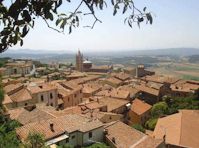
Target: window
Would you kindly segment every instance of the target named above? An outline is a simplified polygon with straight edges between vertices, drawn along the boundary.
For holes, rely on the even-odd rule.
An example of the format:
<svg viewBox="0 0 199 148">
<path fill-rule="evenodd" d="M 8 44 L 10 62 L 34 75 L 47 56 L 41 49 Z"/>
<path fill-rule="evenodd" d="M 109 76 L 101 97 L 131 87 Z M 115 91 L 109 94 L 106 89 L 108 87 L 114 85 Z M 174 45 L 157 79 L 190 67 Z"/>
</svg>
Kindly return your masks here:
<svg viewBox="0 0 199 148">
<path fill-rule="evenodd" d="M 53 106 L 53 103 L 49 104 L 52 106 Z"/>
<path fill-rule="evenodd" d="M 50 93 L 50 97 L 52 100 L 53 96 L 52 93 Z"/>
<path fill-rule="evenodd" d="M 25 103 L 25 106 L 29 105 L 27 104 L 29 103 Z"/>
<path fill-rule="evenodd" d="M 67 144 L 69 142 L 69 138 L 67 138 L 66 141 Z"/>
<path fill-rule="evenodd" d="M 89 138 L 92 138 L 92 132 L 89 132 Z"/>
<path fill-rule="evenodd" d="M 70 100 L 70 98 L 68 98 L 68 103 Z"/>
<path fill-rule="evenodd" d="M 41 96 L 41 100 L 43 103 L 44 99 L 43 95 L 41 95 Z"/>
<path fill-rule="evenodd" d="M 76 98 L 77 95 L 75 93 L 74 97 Z"/>
<path fill-rule="evenodd" d="M 14 69 L 14 74 L 17 74 L 17 69 Z"/>
<path fill-rule="evenodd" d="M 73 135 L 72 138 L 73 140 L 75 137 L 75 135 Z"/>
<path fill-rule="evenodd" d="M 110 121 L 112 118 L 110 115 L 109 117 Z"/>
</svg>

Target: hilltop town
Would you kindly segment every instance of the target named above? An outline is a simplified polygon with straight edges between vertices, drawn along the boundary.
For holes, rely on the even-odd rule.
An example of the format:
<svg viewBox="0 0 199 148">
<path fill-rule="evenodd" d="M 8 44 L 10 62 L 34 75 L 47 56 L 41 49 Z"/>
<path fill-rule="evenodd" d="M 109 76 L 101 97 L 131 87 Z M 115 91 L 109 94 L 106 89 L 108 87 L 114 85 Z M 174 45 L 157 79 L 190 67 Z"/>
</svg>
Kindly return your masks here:
<svg viewBox="0 0 199 148">
<path fill-rule="evenodd" d="M 135 67 L 125 67 L 119 70 L 115 70 L 113 65 L 95 65 L 88 59 L 84 58 L 82 53 L 78 50 L 75 66 L 71 65 L 70 66 L 60 65 L 56 63 L 50 64 L 36 64 L 31 60 L 26 60 L 8 59 L 3 67 L 0 68 L 0 72 L 2 79 L 1 85 L 4 93 L 4 98 L 2 104 L 2 114 L 7 122 L 16 121 L 19 125 L 13 129 L 20 144 L 26 143 L 31 134 L 41 134 L 43 137 L 44 145 L 51 148 L 60 147 L 90 147 L 133 148 L 184 148 L 188 147 L 193 148 L 198 148 L 199 144 L 199 81 L 189 80 L 182 79 L 165 75 L 160 75 L 153 71 L 146 69 L 144 65 L 138 65 Z M 40 145 L 35 146 L 40 148 Z"/>
</svg>

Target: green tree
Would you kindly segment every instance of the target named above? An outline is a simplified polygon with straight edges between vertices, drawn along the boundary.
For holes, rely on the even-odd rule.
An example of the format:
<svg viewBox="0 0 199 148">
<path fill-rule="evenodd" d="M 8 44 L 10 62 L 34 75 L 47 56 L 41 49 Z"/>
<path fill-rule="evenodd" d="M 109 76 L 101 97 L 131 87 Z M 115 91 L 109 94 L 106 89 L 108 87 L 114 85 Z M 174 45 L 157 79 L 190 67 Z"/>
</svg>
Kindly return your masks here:
<svg viewBox="0 0 199 148">
<path fill-rule="evenodd" d="M 93 144 L 90 146 L 84 148 L 110 148 L 110 146 L 105 145 L 107 144 L 101 143 L 95 143 L 97 144 Z"/>
<path fill-rule="evenodd" d="M 41 148 L 45 147 L 45 143 L 44 136 L 42 134 L 34 132 L 33 132 L 29 133 L 29 134 L 26 140 L 25 147 L 30 148 Z"/>
<path fill-rule="evenodd" d="M 168 105 L 164 102 L 159 102 L 155 104 L 154 104 L 151 110 L 151 115 L 154 117 L 159 117 L 168 113 Z"/>
<path fill-rule="evenodd" d="M 71 12 L 67 13 L 59 12 L 58 8 L 63 5 L 66 7 L 66 11 L 70 10 L 70 6 L 71 0 L 65 0 L 67 1 L 59 0 L 14 0 L 4 3 L 4 2 L 8 0 L 0 0 L 0 26 L 1 24 L 0 31 L 0 52 L 4 52 L 7 48 L 17 44 L 19 41 L 21 46 L 23 45 L 23 39 L 28 33 L 31 28 L 34 28 L 35 21 L 39 18 L 43 19 L 47 26 L 52 29 L 58 32 L 64 32 L 64 28 L 65 30 L 66 26 L 71 34 L 73 28 L 79 27 L 80 22 L 79 21 L 81 16 L 90 15 L 94 18 L 93 24 L 83 27 L 93 28 L 97 22 L 103 22 L 96 16 L 95 11 L 98 10 L 102 10 L 109 4 L 109 0 L 80 0 L 78 6 Z M 120 9 L 123 14 L 128 11 L 131 15 L 124 20 L 126 21 L 131 28 L 135 21 L 140 27 L 140 23 L 145 22 L 143 21 L 149 22 L 151 25 L 153 21 L 151 13 L 147 11 L 146 6 L 142 9 L 138 9 L 135 5 L 133 0 L 111 0 L 111 4 L 113 9 L 113 15 L 115 15 Z M 50 26 L 52 20 L 57 27 Z M 84 10 L 85 12 L 80 11 Z"/>
<path fill-rule="evenodd" d="M 68 144 L 64 144 L 66 145 L 57 146 L 57 148 L 74 148 L 74 146 Z"/>
<path fill-rule="evenodd" d="M 17 137 L 15 130 L 15 128 L 19 127 L 20 125 L 17 121 L 13 120 L 9 120 L 2 114 L 0 114 L 0 147 L 3 148 L 12 148 L 19 147 L 21 144 Z"/>
<path fill-rule="evenodd" d="M 137 130 L 141 131 L 141 132 L 145 133 L 145 130 L 143 126 L 139 124 L 134 124 L 131 126 Z"/>
<path fill-rule="evenodd" d="M 0 112 L 1 114 L 4 110 L 2 102 L 3 102 L 4 98 L 4 92 L 2 84 L 2 78 L 0 74 Z"/>
<path fill-rule="evenodd" d="M 150 130 L 154 130 L 158 120 L 158 118 L 153 118 L 149 119 L 145 124 L 145 127 Z"/>
</svg>

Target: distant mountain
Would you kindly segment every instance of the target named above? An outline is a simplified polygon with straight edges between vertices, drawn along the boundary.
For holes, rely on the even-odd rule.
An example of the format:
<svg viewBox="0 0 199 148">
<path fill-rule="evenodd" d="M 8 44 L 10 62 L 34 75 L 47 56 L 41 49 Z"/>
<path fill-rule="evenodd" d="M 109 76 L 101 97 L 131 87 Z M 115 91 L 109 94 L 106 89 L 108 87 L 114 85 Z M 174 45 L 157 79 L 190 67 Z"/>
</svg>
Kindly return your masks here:
<svg viewBox="0 0 199 148">
<path fill-rule="evenodd" d="M 98 52 L 94 52 L 96 51 L 90 52 L 84 52 L 85 57 L 91 58 L 108 57 L 116 58 L 119 57 L 125 57 L 144 56 L 178 56 L 178 57 L 182 56 L 186 56 L 186 57 L 195 55 L 199 55 L 199 49 L 193 48 L 170 48 L 166 49 L 162 49 L 142 50 L 124 50 L 116 51 Z M 8 50 L 5 52 L 0 54 L 0 57 L 9 57 L 17 59 L 34 59 L 42 61 L 40 62 L 59 61 L 74 61 L 75 57 L 75 53 L 73 53 L 69 51 L 63 51 L 57 50 L 51 51 L 41 50 L 19 49 L 21 50 Z"/>
<path fill-rule="evenodd" d="M 138 54 L 153 55 L 169 55 L 184 56 L 189 56 L 199 54 L 199 49 L 195 48 L 170 48 L 166 49 L 161 49 L 147 50 L 143 51 L 143 52 L 142 54 L 139 50 L 138 53 Z"/>
<path fill-rule="evenodd" d="M 74 55 L 73 53 L 68 53 L 65 51 L 54 51 L 38 50 L 22 49 L 18 50 L 8 50 L 0 54 L 0 57 L 9 57 L 15 59 L 31 59 L 38 60 L 44 62 L 48 62 L 49 60 L 52 61 L 58 61 L 64 59 L 69 59 L 75 56 Z"/>
<path fill-rule="evenodd" d="M 86 53 L 87 55 L 94 56 L 97 54 L 97 55 L 106 56 L 112 56 L 116 57 L 127 56 L 168 56 L 185 56 L 198 55 L 199 53 L 199 49 L 195 48 L 169 48 L 167 49 L 159 49 L 143 50 L 125 50 L 106 52 L 98 52 Z"/>
</svg>

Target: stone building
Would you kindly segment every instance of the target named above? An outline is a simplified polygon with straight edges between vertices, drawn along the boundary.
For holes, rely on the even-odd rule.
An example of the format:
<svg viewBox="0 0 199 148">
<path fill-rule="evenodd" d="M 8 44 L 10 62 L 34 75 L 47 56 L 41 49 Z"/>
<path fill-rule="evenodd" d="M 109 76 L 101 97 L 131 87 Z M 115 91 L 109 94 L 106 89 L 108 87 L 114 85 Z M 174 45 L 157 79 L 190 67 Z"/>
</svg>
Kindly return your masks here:
<svg viewBox="0 0 199 148">
<path fill-rule="evenodd" d="M 16 129 L 16 132 L 19 138 L 22 142 L 24 142 L 30 132 L 34 131 L 40 133 L 44 135 L 45 145 L 51 147 L 55 146 L 54 147 L 63 145 L 67 144 L 71 145 L 75 147 L 80 147 L 85 146 L 89 144 L 94 141 L 101 142 L 103 142 L 104 131 L 103 124 L 98 120 L 91 120 L 88 118 L 84 117 L 80 115 L 72 114 L 60 117 L 46 120 L 43 120 L 38 122 L 30 123 Z"/>
<path fill-rule="evenodd" d="M 25 75 L 30 74 L 34 67 L 32 61 L 13 61 L 15 62 L 10 62 L 5 65 L 6 70 L 4 71 L 4 75 Z"/>
<path fill-rule="evenodd" d="M 76 56 L 76 70 L 82 72 L 94 72 L 103 73 L 107 73 L 111 71 L 112 71 L 113 67 L 108 65 L 99 66 L 93 65 L 91 61 L 90 62 L 87 58 L 85 61 L 83 55 L 79 50 L 78 53 Z"/>
<path fill-rule="evenodd" d="M 150 110 L 152 107 L 152 106 L 146 103 L 145 102 L 138 99 L 135 99 L 132 104 L 131 108 L 128 113 L 129 118 L 129 122 L 130 126 L 132 124 L 139 124 L 144 125 L 147 120 L 149 119 L 150 115 Z"/>
<path fill-rule="evenodd" d="M 83 55 L 79 50 L 78 53 L 76 56 L 76 70 L 82 72 L 83 72 Z"/>
<path fill-rule="evenodd" d="M 153 75 L 156 73 L 145 69 L 145 66 L 143 65 L 138 65 L 136 69 L 136 76 L 137 78 L 142 77 L 149 75 Z"/>
<path fill-rule="evenodd" d="M 163 140 L 159 139 L 155 139 L 149 136 L 148 136 L 141 132 L 119 121 L 118 122 L 114 122 L 105 127 L 105 142 L 109 144 L 111 148 L 165 148 L 165 146 Z"/>
</svg>

